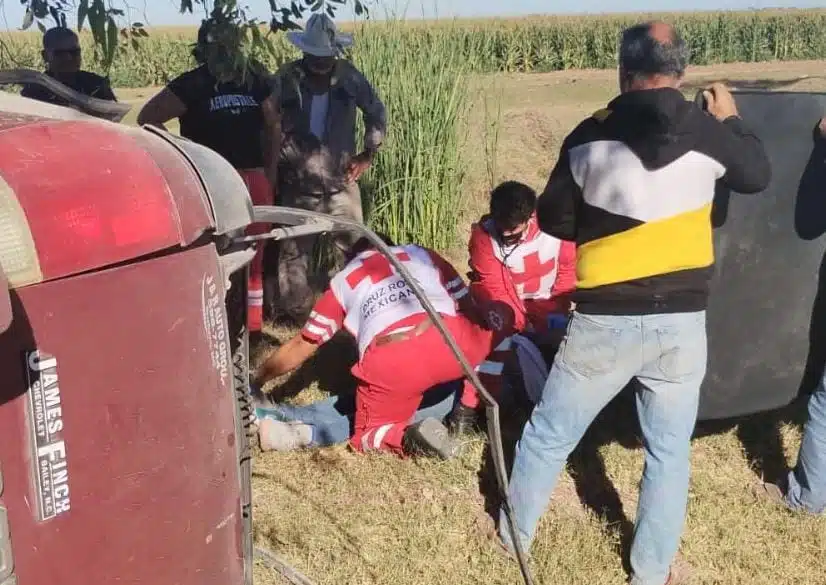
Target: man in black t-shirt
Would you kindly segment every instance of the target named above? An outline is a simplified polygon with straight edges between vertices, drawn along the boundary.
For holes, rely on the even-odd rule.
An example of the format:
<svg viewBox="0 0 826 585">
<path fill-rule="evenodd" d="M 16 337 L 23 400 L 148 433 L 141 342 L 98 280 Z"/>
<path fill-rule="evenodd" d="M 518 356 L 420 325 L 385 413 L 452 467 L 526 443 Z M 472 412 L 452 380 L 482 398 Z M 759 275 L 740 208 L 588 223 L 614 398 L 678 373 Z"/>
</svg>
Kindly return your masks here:
<svg viewBox="0 0 826 585">
<path fill-rule="evenodd" d="M 199 66 L 176 77 L 162 90 L 145 104 L 138 116 L 138 124 L 163 127 L 166 122 L 176 118 L 180 121 L 180 135 L 215 151 L 235 167 L 246 183 L 254 205 L 273 205 L 273 190 L 264 167 L 269 166 L 272 129 L 278 122 L 270 97 L 271 89 L 266 79 L 249 71 L 247 79 L 238 79 L 235 73 L 222 74 L 211 71 L 206 58 L 208 52 L 221 48 L 213 36 L 213 21 L 207 20 L 200 27 L 196 44 L 192 53 Z M 254 338 L 259 338 L 263 320 L 263 249 L 259 249 L 251 263 L 248 287 L 248 328 Z M 251 234 L 266 232 L 269 226 L 263 224 L 254 224 L 247 232 Z"/>
<path fill-rule="evenodd" d="M 214 150 L 239 170 L 264 167 L 262 133 L 265 123 L 261 106 L 271 92 L 266 80 L 253 76 L 249 84 L 238 80 L 216 80 L 205 64 L 184 73 L 170 81 L 165 88 L 145 105 L 138 117 L 138 124 L 162 125 L 173 118 L 178 118 L 180 125 L 180 135 Z"/>
<path fill-rule="evenodd" d="M 42 57 L 46 65 L 45 74 L 74 90 L 85 95 L 95 98 L 112 101 L 117 101 L 107 79 L 91 72 L 81 70 L 81 50 L 78 37 L 75 32 L 67 28 L 58 27 L 47 30 L 44 34 L 43 41 Z M 35 84 L 25 84 L 21 92 L 21 96 L 61 106 L 66 106 L 70 103 L 43 86 Z"/>
</svg>

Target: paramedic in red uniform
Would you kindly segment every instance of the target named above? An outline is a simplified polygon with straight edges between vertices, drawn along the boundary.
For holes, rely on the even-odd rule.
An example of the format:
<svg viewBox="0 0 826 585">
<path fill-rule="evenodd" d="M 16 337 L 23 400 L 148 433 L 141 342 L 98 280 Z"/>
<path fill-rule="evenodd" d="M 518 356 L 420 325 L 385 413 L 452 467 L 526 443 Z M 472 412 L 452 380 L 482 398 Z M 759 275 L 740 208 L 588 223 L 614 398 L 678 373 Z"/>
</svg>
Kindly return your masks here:
<svg viewBox="0 0 826 585">
<path fill-rule="evenodd" d="M 457 447 L 440 421 L 430 418 L 409 426 L 426 390 L 439 384 L 462 378 L 461 366 L 409 287 L 384 256 L 373 248 L 366 238 L 361 238 L 351 249 L 349 262 L 332 280 L 329 287 L 316 303 L 302 330 L 267 358 L 253 381 L 259 388 L 267 381 L 294 370 L 342 328 L 348 331 L 357 339 L 360 358 L 352 370 L 357 382 L 354 430 L 349 444 L 357 451 L 389 451 L 402 454 L 423 450 L 448 458 L 454 456 Z M 488 305 L 483 309 L 474 302 L 463 280 L 452 266 L 434 251 L 415 245 L 391 246 L 392 251 L 418 282 L 473 367 L 478 367 L 493 349 L 512 333 L 513 316 L 506 305 Z M 266 450 L 270 441 L 267 434 L 275 428 L 270 419 L 262 419 L 259 426 L 261 448 Z"/>
<path fill-rule="evenodd" d="M 492 191 L 489 204 L 489 213 L 472 226 L 469 244 L 469 258 L 472 297 L 481 302 L 499 301 L 509 304 L 515 315 L 515 331 L 531 340 L 542 352 L 547 364 L 551 362 L 572 305 L 571 296 L 576 287 L 576 248 L 573 242 L 560 240 L 541 231 L 538 226 L 536 216 L 537 194 L 531 187 L 516 181 L 506 181 Z M 460 433 L 475 422 L 480 401 L 474 389 L 466 384 L 460 403 L 451 415 L 450 423 L 455 432 Z M 508 357 L 495 354 L 490 357 L 490 363 L 502 363 Z"/>
<path fill-rule="evenodd" d="M 274 187 L 268 178 L 268 172 L 275 160 L 270 146 L 272 136 L 279 132 L 279 121 L 269 84 L 263 76 L 249 72 L 246 80 L 240 81 L 235 73 L 215 73 L 209 68 L 207 56 L 214 51 L 220 51 L 220 46 L 214 41 L 212 22 L 207 19 L 200 27 L 193 55 L 199 66 L 176 77 L 160 92 L 147 102 L 138 115 L 138 123 L 164 127 L 165 122 L 179 118 L 181 136 L 214 150 L 234 166 L 245 181 L 254 205 L 272 205 L 274 201 Z M 263 247 L 259 247 L 251 263 L 248 287 L 248 327 L 251 334 L 251 347 L 260 335 L 263 317 Z M 250 234 L 265 233 L 268 229 L 267 224 L 254 224 L 247 229 Z"/>
</svg>

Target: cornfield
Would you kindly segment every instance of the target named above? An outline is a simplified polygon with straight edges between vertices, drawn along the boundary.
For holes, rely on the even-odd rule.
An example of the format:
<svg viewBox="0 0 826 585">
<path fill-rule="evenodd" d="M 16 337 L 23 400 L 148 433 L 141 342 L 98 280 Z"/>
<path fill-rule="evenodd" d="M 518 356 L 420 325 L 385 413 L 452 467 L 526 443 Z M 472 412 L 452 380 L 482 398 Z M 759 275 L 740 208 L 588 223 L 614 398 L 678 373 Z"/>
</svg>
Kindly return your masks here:
<svg viewBox="0 0 826 585">
<path fill-rule="evenodd" d="M 776 10 L 741 12 L 609 15 L 588 17 L 549 16 L 526 19 L 495 19 L 421 22 L 374 21 L 367 24 L 343 25 L 357 33 L 358 41 L 351 56 L 358 62 L 360 53 L 374 44 L 401 47 L 414 54 L 423 55 L 438 47 L 461 58 L 472 72 L 543 72 L 556 70 L 590 68 L 611 68 L 615 66 L 617 41 L 620 31 L 629 24 L 653 17 L 662 18 L 676 25 L 691 46 L 692 64 L 820 59 L 826 56 L 826 9 L 811 10 Z M 192 28 L 161 28 L 150 29 L 150 38 L 142 39 L 137 49 L 126 43 L 108 73 L 114 87 L 141 87 L 163 84 L 192 65 L 190 50 L 196 33 Z M 0 67 L 40 67 L 39 33 L 0 33 Z M 276 54 L 264 59 L 271 68 L 298 55 L 296 51 L 281 34 L 276 39 Z M 91 35 L 82 37 L 87 56 L 93 53 Z M 95 70 L 92 60 L 87 58 L 89 68 Z"/>
<path fill-rule="evenodd" d="M 693 65 L 745 61 L 826 59 L 826 10 L 792 10 L 739 13 L 715 13 L 657 14 L 587 17 L 545 17 L 507 20 L 411 21 L 390 20 L 343 26 L 357 34 L 351 58 L 373 83 L 388 108 L 389 132 L 381 153 L 362 181 L 368 224 L 399 241 L 416 242 L 444 251 L 455 243 L 458 213 L 463 209 L 463 182 L 466 165 L 462 157 L 466 114 L 472 103 L 467 81 L 471 74 L 498 72 L 539 72 L 568 69 L 616 67 L 617 38 L 624 27 L 644 19 L 662 18 L 676 25 L 690 45 Z M 108 73 L 114 88 L 159 86 L 195 65 L 190 54 L 196 30 L 155 28 L 136 48 L 126 42 Z M 39 33 L 0 33 L 0 68 L 26 67 L 41 69 Z M 275 39 L 276 53 L 263 59 L 272 71 L 282 63 L 299 55 L 281 34 Z M 86 68 L 103 73 L 94 63 L 91 35 L 82 34 Z"/>
</svg>

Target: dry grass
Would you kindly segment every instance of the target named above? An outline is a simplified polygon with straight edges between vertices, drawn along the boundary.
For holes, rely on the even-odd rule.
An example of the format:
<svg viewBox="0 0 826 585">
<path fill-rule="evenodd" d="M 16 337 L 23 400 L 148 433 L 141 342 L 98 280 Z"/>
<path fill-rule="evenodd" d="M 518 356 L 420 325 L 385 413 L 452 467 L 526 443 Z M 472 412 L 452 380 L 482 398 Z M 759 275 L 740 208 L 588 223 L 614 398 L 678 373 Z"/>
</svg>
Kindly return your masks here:
<svg viewBox="0 0 826 585">
<path fill-rule="evenodd" d="M 488 511 L 495 509 L 495 493 L 483 436 L 467 439 L 462 456 L 453 462 L 356 455 L 342 447 L 291 453 L 258 453 L 254 460 L 254 512 L 256 541 L 278 551 L 319 585 L 422 585 L 519 584 L 517 567 L 502 560 L 482 534 Z M 691 495 L 681 554 L 697 569 L 697 583 L 709 585 L 818 585 L 826 583 L 826 520 L 796 517 L 756 499 L 750 490 L 761 475 L 774 480 L 795 457 L 799 441 L 800 410 L 781 417 L 760 417 L 738 428 L 722 429 L 694 441 Z M 570 465 L 572 473 L 564 476 L 541 526 L 533 550 L 533 567 L 539 584 L 618 585 L 625 582 L 624 559 L 633 519 L 643 456 L 636 442 L 633 414 L 621 402 L 598 424 Z M 502 118 L 497 179 L 519 178 L 538 188 L 544 183 L 562 137 L 584 116 L 599 108 L 614 95 L 614 74 L 609 71 L 580 71 L 533 75 L 511 75 L 478 81 L 486 91 L 501 92 Z M 806 75 L 820 75 L 826 65 L 820 62 L 759 65 L 733 65 L 694 69 L 688 82 L 696 84 L 716 79 L 761 80 L 768 85 Z M 330 351 L 292 381 L 293 388 L 311 386 L 291 399 L 307 403 L 325 395 L 318 385 L 332 392 L 349 391 L 345 359 Z M 475 212 L 483 209 L 486 185 L 484 157 L 477 151 L 471 161 L 465 228 Z M 256 585 L 283 584 L 269 569 L 256 567 Z M 795 89 L 826 90 L 823 80 L 812 78 L 790 85 Z M 506 443 L 511 446 L 518 434 L 519 421 L 509 421 Z M 461 248 L 449 254 L 458 264 L 466 261 Z M 283 340 L 290 331 L 279 330 L 272 333 Z M 476 120 L 477 139 L 485 135 Z"/>
</svg>

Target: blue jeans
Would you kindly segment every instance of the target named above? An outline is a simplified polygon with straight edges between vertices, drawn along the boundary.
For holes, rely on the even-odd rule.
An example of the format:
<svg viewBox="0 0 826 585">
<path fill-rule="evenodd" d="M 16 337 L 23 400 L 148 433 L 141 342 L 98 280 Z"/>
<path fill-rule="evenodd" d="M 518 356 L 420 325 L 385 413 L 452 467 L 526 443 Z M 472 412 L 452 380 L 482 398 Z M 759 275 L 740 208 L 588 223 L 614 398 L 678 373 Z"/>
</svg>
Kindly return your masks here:
<svg viewBox="0 0 826 585">
<path fill-rule="evenodd" d="M 285 422 L 299 421 L 313 427 L 312 441 L 309 447 L 322 447 L 347 442 L 351 434 L 355 407 L 355 395 L 333 396 L 321 401 L 305 406 L 282 404 L 256 408 L 257 418 L 271 418 Z M 412 422 L 418 422 L 429 417 L 441 420 L 451 412 L 461 392 L 462 384 L 461 380 L 438 386 L 426 392 Z"/>
<path fill-rule="evenodd" d="M 785 498 L 788 508 L 797 511 L 803 511 L 813 514 L 820 514 L 826 511 L 826 374 L 825 372 L 819 386 L 809 400 L 808 407 L 809 418 L 804 428 L 801 446 L 796 467 L 788 474 L 788 486 Z"/>
<path fill-rule="evenodd" d="M 557 353 L 541 397 L 517 445 L 509 492 L 519 536 L 525 551 L 529 549 L 537 526 L 568 457 L 601 410 L 635 377 L 643 385 L 635 397 L 644 439 L 645 461 L 631 555 L 632 585 L 663 585 L 668 577 L 670 565 L 678 549 L 686 513 L 690 468 L 690 441 L 696 421 L 701 384 L 705 376 L 707 359 L 706 314 L 702 312 L 632 316 L 591 315 L 574 312 L 566 336 Z M 500 514 L 499 533 L 505 545 L 514 548 L 503 509 Z"/>
</svg>

